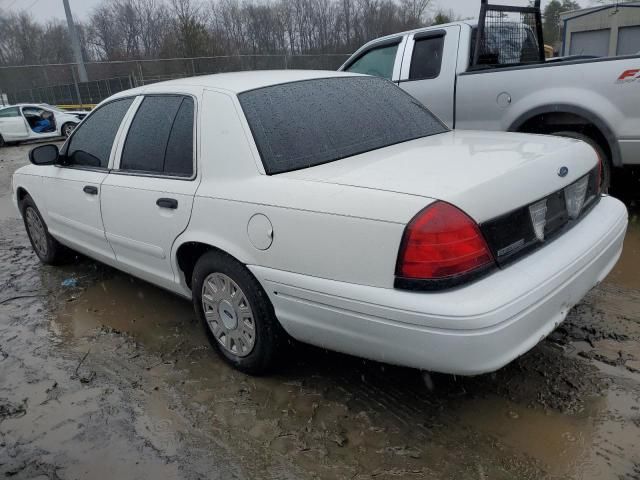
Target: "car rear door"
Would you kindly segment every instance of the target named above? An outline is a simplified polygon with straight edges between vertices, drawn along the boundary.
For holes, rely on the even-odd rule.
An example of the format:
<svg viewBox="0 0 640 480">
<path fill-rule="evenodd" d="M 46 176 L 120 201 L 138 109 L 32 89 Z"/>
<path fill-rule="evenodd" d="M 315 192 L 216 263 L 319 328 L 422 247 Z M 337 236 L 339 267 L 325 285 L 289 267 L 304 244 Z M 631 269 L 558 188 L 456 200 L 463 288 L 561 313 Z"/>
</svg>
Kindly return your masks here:
<svg viewBox="0 0 640 480">
<path fill-rule="evenodd" d="M 457 60 L 461 29 L 459 25 L 453 25 L 414 33 L 408 36 L 401 67 L 399 86 L 416 98 L 451 128 L 454 128 L 454 106 Z"/>
<path fill-rule="evenodd" d="M 5 141 L 11 141 L 24 139 L 28 137 L 29 133 L 26 122 L 21 113 L 19 107 L 8 107 L 0 110 L 0 134 Z"/>
<path fill-rule="evenodd" d="M 107 176 L 108 169 L 112 162 L 115 141 L 122 123 L 134 100 L 132 97 L 113 101 L 103 105 L 94 111 L 72 135 L 61 151 L 61 165 L 42 167 L 48 169 L 44 178 L 44 187 L 46 204 L 38 207 L 46 209 L 48 227 L 51 233 L 65 243 L 80 251 L 103 261 L 113 260 L 115 256 L 106 238 L 101 217 L 100 204 L 101 185 Z"/>
<path fill-rule="evenodd" d="M 117 261 L 127 270 L 136 275 L 169 288 L 174 284 L 174 274 L 171 263 L 171 248 L 176 237 L 187 227 L 191 214 L 193 199 L 199 182 L 196 167 L 196 121 L 196 99 L 188 95 L 147 95 L 142 98 L 119 147 L 117 164 L 102 184 L 101 197 L 102 215 L 107 238 L 115 253 Z"/>
</svg>

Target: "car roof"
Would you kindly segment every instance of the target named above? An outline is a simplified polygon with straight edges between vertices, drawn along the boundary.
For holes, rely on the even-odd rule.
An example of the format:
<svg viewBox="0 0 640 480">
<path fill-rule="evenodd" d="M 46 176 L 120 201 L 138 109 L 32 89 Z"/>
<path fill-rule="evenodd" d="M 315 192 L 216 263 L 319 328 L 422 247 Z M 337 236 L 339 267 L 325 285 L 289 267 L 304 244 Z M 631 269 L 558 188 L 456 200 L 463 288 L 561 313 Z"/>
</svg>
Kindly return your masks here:
<svg viewBox="0 0 640 480">
<path fill-rule="evenodd" d="M 173 89 L 178 89 L 182 87 L 201 87 L 225 90 L 236 94 L 259 88 L 280 84 L 312 79 L 361 76 L 360 74 L 345 72 L 317 70 L 260 70 L 256 71 L 246 71 L 214 74 L 183 78 L 155 83 L 121 92 L 111 97 L 128 96 L 153 91 L 165 90 L 169 92 Z"/>
</svg>

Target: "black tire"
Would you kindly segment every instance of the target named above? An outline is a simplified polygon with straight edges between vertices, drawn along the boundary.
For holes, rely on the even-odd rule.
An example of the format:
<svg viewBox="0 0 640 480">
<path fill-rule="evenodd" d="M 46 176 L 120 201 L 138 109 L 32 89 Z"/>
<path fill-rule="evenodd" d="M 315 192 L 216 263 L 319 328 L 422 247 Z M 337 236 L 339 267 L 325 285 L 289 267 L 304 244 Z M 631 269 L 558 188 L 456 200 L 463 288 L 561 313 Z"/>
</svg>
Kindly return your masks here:
<svg viewBox="0 0 640 480">
<path fill-rule="evenodd" d="M 2 136 L 0 134 L 0 148 L 5 147 L 6 145 L 6 144 Z"/>
<path fill-rule="evenodd" d="M 32 198 L 27 194 L 20 203 L 20 209 L 28 236 L 34 251 L 38 257 L 43 263 L 51 265 L 57 265 L 63 263 L 69 259 L 69 250 L 50 235 L 46 224 Z M 31 215 L 35 215 L 39 221 L 42 228 L 41 236 L 38 234 L 33 222 L 29 220 Z"/>
<path fill-rule="evenodd" d="M 251 375 L 260 375 L 266 373 L 274 367 L 286 335 L 275 315 L 273 307 L 265 291 L 247 268 L 229 255 L 218 251 L 211 251 L 204 254 L 196 263 L 192 277 L 193 304 L 197 316 L 200 320 L 210 342 L 213 347 L 225 361 L 238 370 Z M 205 307 L 203 301 L 203 288 L 205 280 L 215 274 L 221 274 L 232 280 L 240 290 L 240 294 L 245 297 L 252 313 L 254 343 L 249 353 L 242 355 L 236 355 L 221 344 L 214 334 L 205 315 Z M 211 319 L 211 313 L 215 318 L 216 310 L 209 301 L 207 309 Z M 235 309 L 233 315 L 236 319 L 240 316 Z M 222 302 L 218 302 L 218 313 Z M 221 319 L 221 313 L 216 318 Z"/>
<path fill-rule="evenodd" d="M 601 191 L 604 193 L 608 193 L 611 186 L 611 177 L 612 173 L 611 168 L 611 161 L 601 146 L 589 136 L 573 131 L 558 131 L 556 132 L 552 132 L 552 135 L 567 137 L 581 140 L 587 143 L 595 149 L 600 158 L 602 163 L 601 172 Z"/>
<path fill-rule="evenodd" d="M 71 122 L 66 122 L 68 123 L 63 124 L 61 128 L 61 132 L 65 139 L 69 137 L 75 128 L 76 125 Z"/>
</svg>

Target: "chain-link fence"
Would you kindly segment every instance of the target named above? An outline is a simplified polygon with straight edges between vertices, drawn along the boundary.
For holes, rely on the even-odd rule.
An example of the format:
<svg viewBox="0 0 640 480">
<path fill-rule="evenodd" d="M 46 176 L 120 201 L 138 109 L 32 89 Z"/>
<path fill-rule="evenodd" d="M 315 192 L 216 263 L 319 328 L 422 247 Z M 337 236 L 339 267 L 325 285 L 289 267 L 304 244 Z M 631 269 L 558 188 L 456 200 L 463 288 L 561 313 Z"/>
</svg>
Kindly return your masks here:
<svg viewBox="0 0 640 480">
<path fill-rule="evenodd" d="M 138 86 L 170 79 L 232 71 L 282 69 L 310 69 L 335 70 L 350 56 L 347 54 L 320 54 L 316 55 L 243 55 L 208 57 L 102 62 L 89 62 L 85 65 L 90 82 L 77 82 L 76 64 L 37 65 L 29 66 L 0 67 L 0 99 L 4 93 L 10 103 L 27 103 L 32 102 L 62 105 L 80 105 L 95 104 L 117 92 Z"/>
</svg>

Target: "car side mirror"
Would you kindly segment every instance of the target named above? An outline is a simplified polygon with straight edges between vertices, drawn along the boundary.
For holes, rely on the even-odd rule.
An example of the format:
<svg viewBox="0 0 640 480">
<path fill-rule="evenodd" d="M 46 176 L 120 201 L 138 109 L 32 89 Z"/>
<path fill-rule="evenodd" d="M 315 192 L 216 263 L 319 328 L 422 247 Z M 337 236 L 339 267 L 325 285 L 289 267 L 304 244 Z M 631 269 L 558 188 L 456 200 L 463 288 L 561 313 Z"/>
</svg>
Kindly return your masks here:
<svg viewBox="0 0 640 480">
<path fill-rule="evenodd" d="M 59 150 L 57 146 L 51 144 L 47 144 L 32 149 L 29 153 L 29 159 L 33 165 L 53 165 L 58 161 L 59 157 Z"/>
</svg>

